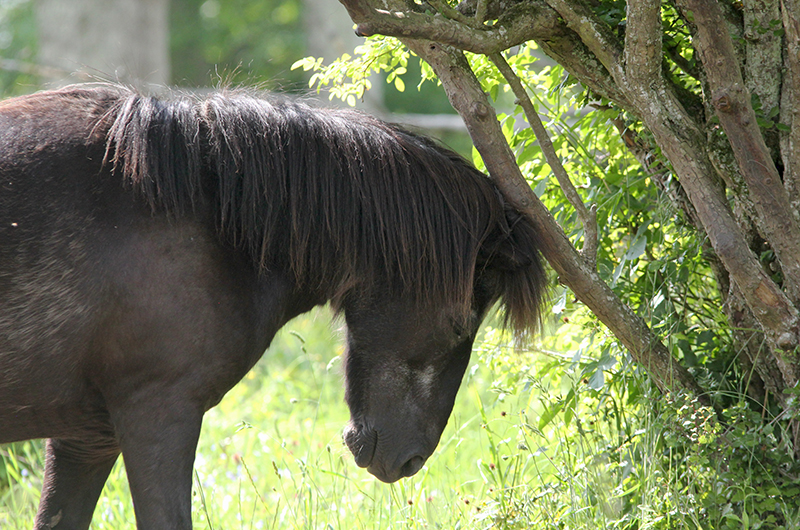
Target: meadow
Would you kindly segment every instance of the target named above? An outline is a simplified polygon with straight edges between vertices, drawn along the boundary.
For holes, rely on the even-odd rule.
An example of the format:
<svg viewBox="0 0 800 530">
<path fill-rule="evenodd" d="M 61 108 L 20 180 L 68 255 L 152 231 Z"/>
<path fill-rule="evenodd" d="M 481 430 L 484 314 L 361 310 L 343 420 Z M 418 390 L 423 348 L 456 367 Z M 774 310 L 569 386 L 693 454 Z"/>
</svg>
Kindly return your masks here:
<svg viewBox="0 0 800 530">
<path fill-rule="evenodd" d="M 342 440 L 342 429 L 349 417 L 343 398 L 341 363 L 342 342 L 336 321 L 331 325 L 328 310 L 322 309 L 292 321 L 281 331 L 259 364 L 206 416 L 195 462 L 193 506 L 194 528 L 220 530 L 305 529 L 310 530 L 600 528 L 726 528 L 726 516 L 716 514 L 709 525 L 707 476 L 713 475 L 707 466 L 680 468 L 675 462 L 691 462 L 692 454 L 664 458 L 683 446 L 670 443 L 665 416 L 647 380 L 626 362 L 624 354 L 614 355 L 614 342 L 601 333 L 587 334 L 584 328 L 562 324 L 557 335 L 547 334 L 534 350 L 513 349 L 504 334 L 487 324 L 478 341 L 451 418 L 434 455 L 417 475 L 388 486 L 357 467 Z M 0 447 L 0 528 L 10 530 L 29 529 L 36 510 L 41 482 L 41 442 L 27 442 Z M 121 459 L 111 474 L 91 525 L 94 530 L 135 529 L 134 516 Z M 703 443 L 712 443 L 714 434 L 704 429 L 703 411 L 694 411 L 692 431 Z M 687 404 L 674 403 L 673 411 Z"/>
</svg>

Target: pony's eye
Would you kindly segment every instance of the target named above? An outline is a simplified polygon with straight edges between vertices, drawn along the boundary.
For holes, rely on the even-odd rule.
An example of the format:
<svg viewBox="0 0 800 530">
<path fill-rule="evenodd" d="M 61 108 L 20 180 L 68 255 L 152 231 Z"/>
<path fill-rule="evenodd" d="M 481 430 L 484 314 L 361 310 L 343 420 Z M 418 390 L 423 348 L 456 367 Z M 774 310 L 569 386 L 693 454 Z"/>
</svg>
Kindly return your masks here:
<svg viewBox="0 0 800 530">
<path fill-rule="evenodd" d="M 450 324 L 452 332 L 457 340 L 460 342 L 467 339 L 476 329 L 479 323 L 478 319 L 479 315 L 474 311 L 469 312 L 471 313 L 461 316 L 450 318 Z"/>
<path fill-rule="evenodd" d="M 466 338 L 467 332 L 465 325 L 462 322 L 454 321 L 452 323 L 452 330 L 454 334 L 459 341 Z"/>
</svg>

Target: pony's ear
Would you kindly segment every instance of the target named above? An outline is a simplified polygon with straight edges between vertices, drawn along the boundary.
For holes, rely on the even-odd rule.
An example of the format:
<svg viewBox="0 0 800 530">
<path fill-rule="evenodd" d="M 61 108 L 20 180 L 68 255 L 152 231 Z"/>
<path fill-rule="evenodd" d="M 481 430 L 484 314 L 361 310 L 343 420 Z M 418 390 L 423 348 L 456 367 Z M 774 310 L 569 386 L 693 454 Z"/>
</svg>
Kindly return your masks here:
<svg viewBox="0 0 800 530">
<path fill-rule="evenodd" d="M 503 326 L 513 330 L 518 338 L 522 338 L 530 331 L 535 331 L 538 327 L 540 313 L 547 287 L 547 277 L 542 258 L 540 254 L 541 242 L 531 220 L 507 206 L 503 216 L 486 239 L 479 255 L 481 260 L 485 279 L 491 282 L 503 308 L 504 316 Z"/>
<path fill-rule="evenodd" d="M 482 248 L 481 257 L 484 263 L 490 268 L 502 271 L 514 271 L 528 267 L 539 262 L 538 252 L 539 244 L 535 231 L 530 221 L 517 211 L 507 207 L 502 218 L 494 229 L 488 236 Z"/>
</svg>

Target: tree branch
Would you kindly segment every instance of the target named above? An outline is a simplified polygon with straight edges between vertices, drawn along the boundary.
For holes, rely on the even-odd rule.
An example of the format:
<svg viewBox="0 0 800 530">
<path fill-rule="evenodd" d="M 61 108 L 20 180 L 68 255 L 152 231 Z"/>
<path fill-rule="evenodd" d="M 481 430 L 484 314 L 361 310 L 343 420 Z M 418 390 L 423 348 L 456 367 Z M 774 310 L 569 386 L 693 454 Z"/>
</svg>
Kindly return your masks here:
<svg viewBox="0 0 800 530">
<path fill-rule="evenodd" d="M 797 345 L 800 320 L 797 309 L 766 273 L 750 250 L 748 243 L 730 209 L 723 188 L 710 177 L 716 173 L 710 160 L 703 150 L 704 136 L 697 128 L 694 122 L 676 102 L 672 100 L 670 92 L 663 90 L 652 93 L 649 106 L 641 105 L 646 111 L 642 119 L 680 178 L 682 185 L 693 205 L 715 251 L 739 289 L 760 325 L 777 359 L 783 350 L 791 350 Z M 792 387 L 798 380 L 798 369 L 793 363 L 778 359 L 781 365 L 786 386 Z"/>
<path fill-rule="evenodd" d="M 656 0 L 637 0 L 629 4 L 626 46 L 632 47 L 625 50 L 626 68 L 621 78 L 628 98 L 639 111 L 639 115 L 678 174 L 716 253 L 738 286 L 760 324 L 782 370 L 782 374 L 787 385 L 792 387 L 798 380 L 798 370 L 794 363 L 779 358 L 782 350 L 797 346 L 800 316 L 792 303 L 764 271 L 751 251 L 727 203 L 723 190 L 711 177 L 716 173 L 704 148 L 705 139 L 694 120 L 681 105 L 663 78 L 660 69 L 661 43 L 655 36 L 660 29 L 660 3 Z"/>
<path fill-rule="evenodd" d="M 779 23 L 781 19 L 780 3 L 749 0 L 743 0 L 745 56 L 745 83 L 750 92 L 758 95 L 763 113 L 767 113 L 779 104 L 780 84 L 774 81 L 780 77 L 782 64 L 781 51 L 781 36 L 776 33 L 774 23 Z"/>
<path fill-rule="evenodd" d="M 444 0 L 426 0 L 428 4 L 432 6 L 439 13 L 446 18 L 457 22 L 461 24 L 474 29 L 483 31 L 489 29 L 489 27 L 483 25 L 482 21 L 480 22 L 476 21 L 476 19 L 465 15 L 451 6 Z"/>
<path fill-rule="evenodd" d="M 389 4 L 389 9 L 376 9 L 366 0 L 340 0 L 357 26 L 356 33 L 361 36 L 379 34 L 401 38 L 424 38 L 447 44 L 463 50 L 486 55 L 504 50 L 537 38 L 544 38 L 561 33 L 563 29 L 556 13 L 541 0 L 514 4 L 505 11 L 493 26 L 481 26 L 471 23 L 462 23 L 443 16 L 431 16 L 406 10 L 402 4 Z"/>
<path fill-rule="evenodd" d="M 691 376 L 672 364 L 672 358 L 643 322 L 631 312 L 582 260 L 522 177 L 490 106 L 461 52 L 445 52 L 441 44 L 409 38 L 418 36 L 441 40 L 462 49 L 490 55 L 510 45 L 507 28 L 516 28 L 515 39 L 535 38 L 547 42 L 570 42 L 568 35 L 555 14 L 537 1 L 513 4 L 489 30 L 476 29 L 442 17 L 371 9 L 367 0 L 341 0 L 362 32 L 370 31 L 399 36 L 406 45 L 432 66 L 442 82 L 454 107 L 462 116 L 493 177 L 504 193 L 517 207 L 533 216 L 546 240 L 545 254 L 555 269 L 578 296 L 622 341 L 638 361 L 647 366 L 660 388 L 698 388 Z M 764 271 L 752 253 L 728 206 L 723 190 L 713 179 L 715 171 L 704 148 L 705 139 L 697 123 L 677 99 L 671 85 L 660 75 L 661 47 L 654 34 L 660 20 L 660 4 L 655 0 L 632 1 L 629 14 L 632 34 L 625 40 L 629 50 L 623 50 L 610 28 L 593 14 L 585 3 L 547 0 L 601 63 L 629 104 L 642 119 L 675 169 L 718 256 L 742 292 L 777 357 L 781 350 L 797 346 L 800 316 L 791 302 Z M 796 363 L 780 359 L 786 385 L 791 386 L 798 381 Z M 534 11 L 547 16 L 531 18 Z M 698 0 L 683 0 L 694 6 Z M 520 20 L 531 27 L 520 28 Z M 800 250 L 793 259 L 800 261 Z M 749 124 L 757 128 L 754 118 Z M 621 62 L 624 54 L 627 68 Z M 738 159 L 741 165 L 750 161 Z"/>
<path fill-rule="evenodd" d="M 638 114 L 636 110 L 625 93 L 615 82 L 611 75 L 574 32 L 568 31 L 560 37 L 540 38 L 535 41 L 545 54 L 564 67 L 566 71 L 575 76 L 583 85 L 587 87 L 597 96 L 606 98 L 621 108 L 633 114 Z"/>
<path fill-rule="evenodd" d="M 762 268 L 750 249 L 729 207 L 722 189 L 710 181 L 709 177 L 714 171 L 709 159 L 697 147 L 702 141 L 699 132 L 690 127 L 691 120 L 686 119 L 673 125 L 677 130 L 669 130 L 666 123 L 657 123 L 651 118 L 647 124 L 657 141 L 679 175 L 683 186 L 694 206 L 715 251 L 737 285 L 761 326 L 778 361 L 781 350 L 792 349 L 797 344 L 800 319 L 797 310 Z M 782 361 L 782 371 L 786 385 L 791 387 L 798 382 L 797 367 Z M 687 140 L 681 146 L 676 139 L 681 136 Z M 678 116 L 673 114 L 669 119 L 677 121 Z"/>
<path fill-rule="evenodd" d="M 662 35 L 659 0 L 628 0 L 624 53 L 625 63 L 625 74 L 629 81 L 633 81 L 644 88 L 652 82 L 662 83 L 661 67 L 662 61 Z"/>
<path fill-rule="evenodd" d="M 583 42 L 600 61 L 619 85 L 624 85 L 624 73 L 621 62 L 623 51 L 618 40 L 613 34 L 608 26 L 600 21 L 587 5 L 583 3 L 570 2 L 566 0 L 546 0 L 549 5 L 563 18 L 568 27 L 577 33 Z"/>
<path fill-rule="evenodd" d="M 648 370 L 657 386 L 663 391 L 687 391 L 703 399 L 702 390 L 689 372 L 673 359 L 665 347 L 653 334 L 641 317 L 632 312 L 600 278 L 596 271 L 591 269 L 573 247 L 550 213 L 534 194 L 521 174 L 514 157 L 503 135 L 495 114 L 465 58 L 460 52 L 430 41 L 403 39 L 404 43 L 432 67 L 441 81 L 453 106 L 463 118 L 475 145 L 481 154 L 493 179 L 506 197 L 514 206 L 532 218 L 544 242 L 543 253 L 560 277 L 629 350 L 636 361 Z"/>
<path fill-rule="evenodd" d="M 596 269 L 596 258 L 598 241 L 596 208 L 587 209 L 569 177 L 553 147 L 551 140 L 520 80 L 501 53 L 496 53 L 488 57 L 495 65 L 509 84 L 523 110 L 541 148 L 547 162 L 556 177 L 565 196 L 575 209 L 584 229 L 584 243 L 581 253 L 589 268 Z"/>
<path fill-rule="evenodd" d="M 478 0 L 476 8 L 474 17 L 478 23 L 484 23 L 487 19 L 489 8 L 489 4 L 488 0 Z"/>
<path fill-rule="evenodd" d="M 511 7 L 516 4 L 527 0 L 461 0 L 456 7 L 459 12 L 465 15 L 474 17 L 476 21 L 482 23 L 488 20 L 493 20 L 497 18 Z M 541 2 L 544 0 L 537 0 Z"/>
</svg>

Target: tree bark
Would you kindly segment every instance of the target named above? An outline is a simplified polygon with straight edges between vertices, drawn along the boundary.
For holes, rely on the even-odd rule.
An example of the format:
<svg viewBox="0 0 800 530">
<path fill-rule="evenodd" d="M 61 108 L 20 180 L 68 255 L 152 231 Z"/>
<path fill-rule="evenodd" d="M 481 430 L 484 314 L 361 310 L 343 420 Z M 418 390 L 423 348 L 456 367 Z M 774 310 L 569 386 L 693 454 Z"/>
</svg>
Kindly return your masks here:
<svg viewBox="0 0 800 530">
<path fill-rule="evenodd" d="M 782 0 L 782 12 L 783 26 L 785 30 L 785 48 L 783 53 L 785 58 L 785 73 L 783 79 L 783 92 L 781 100 L 780 122 L 789 128 L 788 132 L 780 133 L 780 147 L 784 170 L 784 184 L 790 197 L 790 201 L 796 221 L 800 210 L 800 103 L 800 36 L 800 0 Z"/>
<path fill-rule="evenodd" d="M 797 281 L 800 277 L 800 227 L 792 214 L 788 195 L 759 128 L 749 92 L 746 87 L 736 60 L 730 35 L 726 30 L 722 14 L 716 2 L 704 0 L 685 0 L 680 3 L 693 12 L 697 31 L 695 45 L 700 53 L 711 91 L 711 99 L 724 130 L 730 142 L 757 212 L 756 220 L 759 230 L 777 254 L 784 272 L 784 286 L 790 300 L 795 303 L 800 302 L 800 286 Z M 795 336 L 788 340 L 786 344 L 798 344 L 795 328 Z"/>
</svg>

